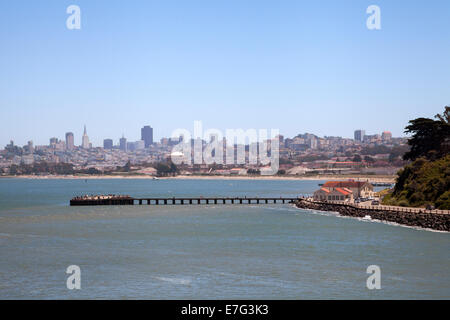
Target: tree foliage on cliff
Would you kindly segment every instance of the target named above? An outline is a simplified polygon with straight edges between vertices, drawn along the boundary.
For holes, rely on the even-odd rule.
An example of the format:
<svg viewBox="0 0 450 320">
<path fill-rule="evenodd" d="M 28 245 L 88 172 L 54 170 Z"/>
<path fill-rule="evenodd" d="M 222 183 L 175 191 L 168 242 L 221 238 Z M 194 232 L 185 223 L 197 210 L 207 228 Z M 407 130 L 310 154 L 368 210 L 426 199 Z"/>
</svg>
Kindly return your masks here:
<svg viewBox="0 0 450 320">
<path fill-rule="evenodd" d="M 436 120 L 425 118 L 419 118 L 410 121 L 405 132 L 413 134 L 408 143 L 411 147 L 409 152 L 404 155 L 404 160 L 413 160 L 413 162 L 407 165 L 399 171 L 395 187 L 392 193 L 383 199 L 383 203 L 393 205 L 397 205 L 417 207 L 423 206 L 428 204 L 433 205 L 440 209 L 450 209 L 450 107 L 446 106 L 443 115 L 436 115 Z"/>
<path fill-rule="evenodd" d="M 426 118 L 419 118 L 409 121 L 409 125 L 405 128 L 405 132 L 413 135 L 408 141 L 409 146 L 410 144 L 410 149 L 404 156 L 404 160 L 415 160 L 421 157 L 423 157 L 429 160 L 435 160 L 443 157 L 450 153 L 450 107 L 446 106 L 443 114 L 434 116 L 437 120 Z"/>
<path fill-rule="evenodd" d="M 399 171 L 397 181 L 392 194 L 388 195 L 383 199 L 383 203 L 391 205 L 400 205 L 405 206 L 418 207 L 430 204 L 435 206 L 439 209 L 450 209 L 450 155 L 435 161 L 430 161 L 424 158 L 420 158 L 408 165 Z"/>
</svg>

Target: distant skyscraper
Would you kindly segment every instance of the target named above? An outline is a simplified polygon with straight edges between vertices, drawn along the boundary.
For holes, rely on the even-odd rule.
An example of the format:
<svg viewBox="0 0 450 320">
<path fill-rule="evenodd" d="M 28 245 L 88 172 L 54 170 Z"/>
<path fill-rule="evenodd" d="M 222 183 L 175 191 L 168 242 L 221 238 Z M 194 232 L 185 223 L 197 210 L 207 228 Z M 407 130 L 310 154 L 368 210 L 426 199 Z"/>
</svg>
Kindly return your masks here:
<svg viewBox="0 0 450 320">
<path fill-rule="evenodd" d="M 392 133 L 388 131 L 385 131 L 383 132 L 381 137 L 383 141 L 390 141 L 392 138 Z"/>
<path fill-rule="evenodd" d="M 65 136 L 66 140 L 66 149 L 69 150 L 73 150 L 74 148 L 74 134 L 71 132 L 67 132 Z"/>
<path fill-rule="evenodd" d="M 141 130 L 141 141 L 142 139 L 145 143 L 145 148 L 148 148 L 152 143 L 153 145 L 153 128 L 152 128 L 149 126 L 144 126 Z"/>
<path fill-rule="evenodd" d="M 28 141 L 27 146 L 28 152 L 32 154 L 34 152 L 34 148 L 33 141 L 29 140 L 31 141 Z"/>
<path fill-rule="evenodd" d="M 119 140 L 120 150 L 125 151 L 127 151 L 127 140 L 124 136 Z"/>
<path fill-rule="evenodd" d="M 141 150 L 145 148 L 145 142 L 142 140 L 138 140 L 140 141 L 137 141 L 133 144 L 135 144 L 135 150 Z"/>
<path fill-rule="evenodd" d="M 52 138 L 50 138 L 49 145 L 52 146 L 56 145 L 58 142 L 58 138 L 54 137 Z"/>
<path fill-rule="evenodd" d="M 104 149 L 112 149 L 113 147 L 113 140 L 111 139 L 104 139 L 103 145 Z"/>
<path fill-rule="evenodd" d="M 128 151 L 132 152 L 136 150 L 135 146 L 135 142 L 127 142 L 127 151 Z"/>
<path fill-rule="evenodd" d="M 82 138 L 82 148 L 87 149 L 91 148 L 90 147 L 89 139 L 87 134 L 86 125 L 84 127 L 84 132 Z"/>
<path fill-rule="evenodd" d="M 169 143 L 169 139 L 167 138 L 161 138 L 160 142 L 161 142 L 162 145 L 167 146 Z"/>
<path fill-rule="evenodd" d="M 363 139 L 365 135 L 365 130 L 355 130 L 354 135 L 354 140 L 359 141 L 363 141 Z"/>
<path fill-rule="evenodd" d="M 284 142 L 284 136 L 282 135 L 278 135 L 274 138 L 277 138 L 279 140 L 279 144 L 282 145 Z"/>
<path fill-rule="evenodd" d="M 314 137 L 310 137 L 312 138 L 308 139 L 308 143 L 311 149 L 317 149 L 318 145 L 318 140 Z"/>
</svg>

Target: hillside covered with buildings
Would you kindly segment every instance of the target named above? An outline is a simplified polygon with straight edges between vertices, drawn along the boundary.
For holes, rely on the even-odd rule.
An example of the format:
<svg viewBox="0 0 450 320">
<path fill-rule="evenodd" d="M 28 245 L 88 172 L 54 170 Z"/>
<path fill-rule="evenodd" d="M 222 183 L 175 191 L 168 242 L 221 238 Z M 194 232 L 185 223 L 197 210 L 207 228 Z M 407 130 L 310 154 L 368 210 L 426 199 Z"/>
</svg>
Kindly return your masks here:
<svg viewBox="0 0 450 320">
<path fill-rule="evenodd" d="M 261 163 L 251 164 L 247 162 L 243 164 L 182 164 L 167 170 L 164 166 L 170 166 L 174 148 L 182 139 L 163 138 L 158 141 L 153 141 L 153 128 L 145 125 L 141 130 L 141 140 L 129 142 L 123 135 L 116 143 L 111 139 L 104 139 L 103 146 L 92 146 L 85 126 L 80 146 L 75 145 L 75 136 L 71 132 L 65 133 L 65 139 L 50 137 L 48 145 L 35 145 L 30 140 L 26 146 L 16 146 L 12 140 L 0 153 L 0 175 L 6 176 L 10 175 L 83 174 L 112 174 L 159 175 L 173 174 L 196 175 L 258 175 L 265 170 Z M 279 175 L 301 176 L 325 174 L 353 175 L 357 174 L 370 175 L 393 175 L 405 162 L 401 157 L 409 149 L 406 138 L 395 138 L 387 131 L 380 134 L 367 135 L 364 130 L 356 130 L 353 139 L 333 136 L 320 137 L 310 133 L 300 134 L 291 138 L 286 138 L 281 135 L 276 136 L 279 142 Z M 247 159 L 250 147 L 234 144 L 234 151 L 243 146 Z M 201 140 L 201 144 L 204 149 L 209 142 Z"/>
</svg>

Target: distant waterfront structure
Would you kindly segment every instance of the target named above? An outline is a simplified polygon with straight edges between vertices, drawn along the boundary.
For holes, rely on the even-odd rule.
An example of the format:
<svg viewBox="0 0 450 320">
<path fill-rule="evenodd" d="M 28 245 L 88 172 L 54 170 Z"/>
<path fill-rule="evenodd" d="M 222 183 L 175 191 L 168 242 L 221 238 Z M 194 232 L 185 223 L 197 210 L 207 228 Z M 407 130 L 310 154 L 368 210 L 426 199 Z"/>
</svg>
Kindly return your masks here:
<svg viewBox="0 0 450 320">
<path fill-rule="evenodd" d="M 354 133 L 354 140 L 362 142 L 365 135 L 365 130 L 364 130 L 358 129 L 360 130 L 355 130 Z"/>
<path fill-rule="evenodd" d="M 103 144 L 103 148 L 106 149 L 112 149 L 113 147 L 113 140 L 111 139 L 104 139 Z"/>
<path fill-rule="evenodd" d="M 71 132 L 67 132 L 65 136 L 66 142 L 66 149 L 69 150 L 73 150 L 74 148 L 74 134 Z"/>
<path fill-rule="evenodd" d="M 317 149 L 318 147 L 318 140 L 314 137 L 312 137 L 308 139 L 308 144 L 311 149 Z"/>
<path fill-rule="evenodd" d="M 357 198 L 374 196 L 374 192 L 373 185 L 368 182 L 362 181 L 328 181 L 318 190 L 314 194 L 314 200 L 319 201 L 327 200 L 332 201 L 352 201 Z"/>
<path fill-rule="evenodd" d="M 169 139 L 167 138 L 161 138 L 160 142 L 161 144 L 161 145 L 165 146 L 169 145 Z"/>
<path fill-rule="evenodd" d="M 145 143 L 145 148 L 147 148 L 151 145 L 153 144 L 153 128 L 149 126 L 144 126 L 141 130 L 141 141 L 142 139 Z"/>
<path fill-rule="evenodd" d="M 15 148 L 13 140 L 10 140 L 10 144 L 6 145 L 5 150 L 9 151 L 10 152 L 14 152 Z"/>
<path fill-rule="evenodd" d="M 32 154 L 34 152 L 34 148 L 33 141 L 29 140 L 31 141 L 28 141 L 27 145 L 28 153 Z"/>
<path fill-rule="evenodd" d="M 123 135 L 122 137 L 119 141 L 119 146 L 120 150 L 125 151 L 127 151 L 127 140 Z"/>
<path fill-rule="evenodd" d="M 126 151 L 128 151 L 133 152 L 137 150 L 141 150 L 145 149 L 145 142 L 142 140 L 137 140 L 139 141 L 132 142 L 128 142 L 126 143 L 127 147 Z"/>
<path fill-rule="evenodd" d="M 84 132 L 82 138 L 82 143 L 81 147 L 85 149 L 89 149 L 90 147 L 89 138 L 87 134 L 86 125 L 84 125 Z"/>
<path fill-rule="evenodd" d="M 141 140 L 139 140 L 135 142 L 135 150 L 140 150 L 145 149 L 145 141 Z"/>
<path fill-rule="evenodd" d="M 126 151 L 134 152 L 136 150 L 135 147 L 135 143 L 133 142 L 127 142 L 126 144 L 126 148 L 125 152 Z"/>
<path fill-rule="evenodd" d="M 66 147 L 65 144 L 66 143 L 62 140 L 57 139 L 59 138 L 54 137 L 52 138 L 50 138 L 50 140 L 49 147 L 54 150 L 59 151 L 64 151 Z"/>
<path fill-rule="evenodd" d="M 50 146 L 54 145 L 58 143 L 58 138 L 54 137 L 52 137 L 51 139 L 50 137 L 49 144 Z"/>
<path fill-rule="evenodd" d="M 375 134 L 373 135 L 364 135 L 363 138 L 363 142 L 367 143 L 380 142 L 381 142 L 381 136 L 379 134 Z"/>
<path fill-rule="evenodd" d="M 383 141 L 388 141 L 392 140 L 392 133 L 389 131 L 385 131 L 383 132 L 381 137 Z"/>
<path fill-rule="evenodd" d="M 279 136 L 278 134 L 275 138 L 279 140 L 279 144 L 282 145 L 283 145 L 284 141 L 284 136 L 279 134 Z"/>
</svg>

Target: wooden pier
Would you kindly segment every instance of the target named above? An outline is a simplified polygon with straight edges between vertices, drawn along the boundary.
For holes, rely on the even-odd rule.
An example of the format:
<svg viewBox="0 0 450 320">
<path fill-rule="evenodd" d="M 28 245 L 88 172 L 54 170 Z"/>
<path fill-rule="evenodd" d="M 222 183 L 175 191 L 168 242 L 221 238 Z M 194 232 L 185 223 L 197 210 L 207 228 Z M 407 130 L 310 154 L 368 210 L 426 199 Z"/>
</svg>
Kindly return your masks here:
<svg viewBox="0 0 450 320">
<path fill-rule="evenodd" d="M 215 205 L 222 204 L 220 205 L 231 204 L 278 204 L 293 203 L 301 198 L 296 197 L 278 197 L 280 198 L 272 197 L 183 197 L 161 198 L 146 198 L 118 197 L 104 198 L 100 196 L 95 197 L 79 198 L 70 199 L 70 205 L 75 206 L 122 205 Z"/>
</svg>

